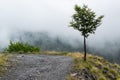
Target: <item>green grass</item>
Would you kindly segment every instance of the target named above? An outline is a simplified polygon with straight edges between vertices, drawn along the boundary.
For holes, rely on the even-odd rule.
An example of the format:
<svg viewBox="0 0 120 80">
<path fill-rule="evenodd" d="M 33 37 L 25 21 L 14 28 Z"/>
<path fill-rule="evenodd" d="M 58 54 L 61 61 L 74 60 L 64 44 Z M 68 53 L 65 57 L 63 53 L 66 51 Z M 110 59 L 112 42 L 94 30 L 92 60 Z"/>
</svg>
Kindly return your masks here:
<svg viewBox="0 0 120 80">
<path fill-rule="evenodd" d="M 68 53 L 68 55 L 66 55 L 74 58 L 74 64 L 73 65 L 74 71 L 77 70 L 75 71 L 80 70 L 85 69 L 85 68 L 89 70 L 90 74 L 94 74 L 92 75 L 96 76 L 97 80 L 110 80 L 114 78 L 117 78 L 114 80 L 120 80 L 120 65 L 116 64 L 117 63 L 113 64 L 111 63 L 104 59 L 104 58 L 97 56 L 89 54 L 87 56 L 87 61 L 85 61 L 87 62 L 83 61 L 83 56 L 85 56 L 81 53 L 76 53 L 78 52 L 74 53 Z M 72 79 L 67 79 L 70 80 Z M 77 80 L 76 78 L 75 80 Z"/>
</svg>

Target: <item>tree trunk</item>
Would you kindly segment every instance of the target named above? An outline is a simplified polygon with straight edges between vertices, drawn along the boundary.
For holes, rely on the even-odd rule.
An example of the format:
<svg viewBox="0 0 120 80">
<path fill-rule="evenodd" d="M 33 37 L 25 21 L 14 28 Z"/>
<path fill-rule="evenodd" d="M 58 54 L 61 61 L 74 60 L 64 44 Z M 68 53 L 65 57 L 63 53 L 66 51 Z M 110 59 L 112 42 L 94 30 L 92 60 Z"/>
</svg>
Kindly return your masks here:
<svg viewBox="0 0 120 80">
<path fill-rule="evenodd" d="M 86 61 L 86 37 L 84 35 L 84 61 Z"/>
</svg>

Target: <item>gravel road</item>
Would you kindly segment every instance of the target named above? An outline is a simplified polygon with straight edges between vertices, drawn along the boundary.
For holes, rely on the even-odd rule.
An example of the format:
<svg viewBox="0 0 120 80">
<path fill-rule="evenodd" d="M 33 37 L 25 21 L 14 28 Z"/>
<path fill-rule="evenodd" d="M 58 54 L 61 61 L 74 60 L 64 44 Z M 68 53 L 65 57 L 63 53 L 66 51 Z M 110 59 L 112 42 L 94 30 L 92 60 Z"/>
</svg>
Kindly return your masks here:
<svg viewBox="0 0 120 80">
<path fill-rule="evenodd" d="M 12 63 L 15 63 L 16 65 L 10 69 L 6 75 L 2 78 L 0 78 L 0 80 L 66 80 L 66 77 L 69 72 L 71 68 L 71 65 L 73 61 L 73 59 L 69 57 L 63 56 L 43 55 L 34 55 L 30 54 L 32 55 L 17 55 L 14 59 L 13 57 Z"/>
</svg>

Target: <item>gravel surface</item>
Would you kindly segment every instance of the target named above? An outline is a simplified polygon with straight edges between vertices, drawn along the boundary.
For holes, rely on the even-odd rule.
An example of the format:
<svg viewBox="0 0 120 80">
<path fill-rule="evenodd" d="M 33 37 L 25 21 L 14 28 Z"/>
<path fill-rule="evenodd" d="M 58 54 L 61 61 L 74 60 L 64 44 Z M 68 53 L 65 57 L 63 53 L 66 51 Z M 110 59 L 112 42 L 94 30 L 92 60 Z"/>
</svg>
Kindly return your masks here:
<svg viewBox="0 0 120 80">
<path fill-rule="evenodd" d="M 70 71 L 71 69 L 71 65 L 73 61 L 73 59 L 69 57 L 63 56 L 59 56 L 43 55 L 18 55 L 14 58 L 13 58 L 12 62 L 17 65 L 15 65 L 15 66 L 10 69 L 6 75 L 2 78 L 0 78 L 0 80 L 66 80 L 67 75 Z"/>
</svg>

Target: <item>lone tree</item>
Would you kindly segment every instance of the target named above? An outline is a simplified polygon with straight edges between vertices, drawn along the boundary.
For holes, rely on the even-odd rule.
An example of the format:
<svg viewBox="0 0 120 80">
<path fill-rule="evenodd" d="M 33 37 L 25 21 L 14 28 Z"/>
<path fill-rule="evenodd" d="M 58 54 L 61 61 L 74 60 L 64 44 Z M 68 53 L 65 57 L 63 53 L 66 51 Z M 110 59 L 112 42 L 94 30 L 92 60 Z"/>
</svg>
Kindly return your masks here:
<svg viewBox="0 0 120 80">
<path fill-rule="evenodd" d="M 86 39 L 89 35 L 90 34 L 94 34 L 97 27 L 101 25 L 101 21 L 104 16 L 102 15 L 98 17 L 97 18 L 95 12 L 90 9 L 85 5 L 82 6 L 84 7 L 81 7 L 77 5 L 76 4 L 74 9 L 75 11 L 75 15 L 74 13 L 72 17 L 73 19 L 70 23 L 70 27 L 72 27 L 77 30 L 81 32 L 83 37 L 84 37 L 84 61 L 86 61 Z"/>
</svg>

